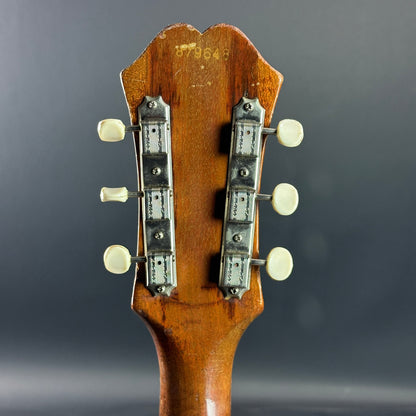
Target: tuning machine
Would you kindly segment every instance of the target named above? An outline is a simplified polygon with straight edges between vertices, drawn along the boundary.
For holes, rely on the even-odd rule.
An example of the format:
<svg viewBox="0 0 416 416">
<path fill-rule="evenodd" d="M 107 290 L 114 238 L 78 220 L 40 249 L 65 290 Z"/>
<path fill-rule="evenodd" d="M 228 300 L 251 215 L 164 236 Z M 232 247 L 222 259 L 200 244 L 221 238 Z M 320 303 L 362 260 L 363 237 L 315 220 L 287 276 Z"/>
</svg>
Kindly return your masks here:
<svg viewBox="0 0 416 416">
<path fill-rule="evenodd" d="M 125 187 L 112 188 L 106 187 L 102 187 L 100 191 L 100 198 L 101 202 L 107 202 L 111 201 L 118 202 L 126 202 L 128 198 L 139 198 L 144 196 L 144 193 L 140 191 L 130 191 Z"/>
<path fill-rule="evenodd" d="M 276 135 L 279 143 L 286 147 L 297 147 L 302 141 L 304 137 L 304 133 L 302 124 L 299 121 L 291 119 L 284 119 L 279 122 L 277 128 L 262 128 L 262 135 Z"/>
<path fill-rule="evenodd" d="M 104 119 L 99 122 L 97 128 L 98 133 L 99 137 L 102 141 L 109 142 L 116 142 L 121 141 L 125 138 L 125 133 L 128 132 L 140 131 L 140 125 L 125 126 L 121 120 L 117 119 Z"/>
<path fill-rule="evenodd" d="M 287 216 L 293 214 L 296 210 L 298 206 L 299 201 L 299 197 L 297 189 L 293 185 L 286 183 L 280 183 L 275 187 L 273 192 L 271 195 L 261 194 L 257 194 L 256 199 L 262 201 L 260 200 L 264 200 L 271 201 L 272 206 L 275 211 L 279 214 L 283 216 Z"/>
<path fill-rule="evenodd" d="M 170 106 L 164 102 L 161 96 L 154 97 L 146 96 L 137 109 L 138 125 L 125 126 L 123 122 L 117 119 L 106 119 L 99 122 L 97 129 L 100 140 L 108 142 L 115 142 L 123 140 L 126 132 L 139 132 L 135 137 L 136 151 L 140 168 L 140 178 L 139 191 L 130 191 L 125 187 L 114 188 L 102 187 L 100 193 L 100 198 L 102 202 L 114 201 L 119 202 L 126 202 L 128 198 L 140 198 L 143 248 L 143 257 L 132 257 L 126 247 L 118 245 L 111 246 L 104 252 L 104 263 L 107 270 L 116 274 L 121 274 L 127 272 L 132 262 L 145 262 L 146 287 L 155 295 L 162 295 L 169 296 L 176 286 L 175 235 L 172 160 L 170 129 Z"/>
<path fill-rule="evenodd" d="M 219 285 L 228 299 L 235 297 L 240 298 L 250 288 L 251 266 L 265 265 L 267 273 L 275 280 L 285 280 L 290 274 L 293 267 L 293 260 L 288 250 L 282 247 L 277 247 L 270 252 L 266 260 L 253 259 L 252 256 L 257 205 L 256 201 L 266 200 L 270 201 L 275 211 L 281 215 L 291 215 L 297 208 L 299 201 L 299 196 L 295 187 L 287 183 L 281 183 L 276 186 L 271 195 L 259 194 L 260 177 L 263 137 L 273 134 L 277 136 L 279 143 L 287 147 L 296 147 L 302 142 L 304 134 L 302 125 L 298 121 L 289 119 L 281 120 L 276 129 L 264 127 L 265 111 L 257 98 L 251 99 L 244 96 L 233 109 L 231 146 L 229 156 L 226 200 L 221 251 L 221 263 Z"/>
<path fill-rule="evenodd" d="M 127 248 L 121 245 L 112 245 L 107 248 L 104 253 L 103 257 L 105 268 L 110 272 L 114 274 L 123 274 L 128 271 L 130 267 L 132 262 L 146 262 L 146 257 L 142 256 L 133 257 Z"/>
<path fill-rule="evenodd" d="M 251 266 L 266 266 L 266 271 L 271 278 L 278 281 L 282 281 L 288 278 L 292 272 L 293 266 L 293 261 L 292 257 L 290 253 L 286 248 L 282 247 L 274 247 L 269 253 L 266 259 L 267 260 L 251 258 Z"/>
<path fill-rule="evenodd" d="M 280 247 L 276 247 L 271 250 L 268 255 L 266 260 L 256 259 L 251 259 L 251 266 L 265 266 L 268 274 L 272 279 L 280 281 L 287 279 L 291 273 L 293 268 L 293 260 L 291 254 L 286 248 Z M 286 183 L 280 183 L 274 189 L 272 195 L 257 194 L 256 200 L 270 200 L 273 208 L 278 214 L 285 216 L 291 215 L 296 211 L 299 201 L 299 197 L 297 189 L 293 185 Z M 304 135 L 303 126 L 299 121 L 291 119 L 284 119 L 279 122 L 276 129 L 263 127 L 262 132 L 263 135 L 276 135 L 279 143 L 286 147 L 297 147 L 303 141 Z"/>
<path fill-rule="evenodd" d="M 160 295 L 169 296 L 176 285 L 176 280 L 166 278 L 166 270 L 172 269 L 173 256 L 168 253 L 151 253 L 146 256 L 132 256 L 127 248 L 121 245 L 111 245 L 105 251 L 103 257 L 105 268 L 110 272 L 114 274 L 123 274 L 128 271 L 132 263 L 146 263 L 147 287 L 154 295 Z"/>
</svg>

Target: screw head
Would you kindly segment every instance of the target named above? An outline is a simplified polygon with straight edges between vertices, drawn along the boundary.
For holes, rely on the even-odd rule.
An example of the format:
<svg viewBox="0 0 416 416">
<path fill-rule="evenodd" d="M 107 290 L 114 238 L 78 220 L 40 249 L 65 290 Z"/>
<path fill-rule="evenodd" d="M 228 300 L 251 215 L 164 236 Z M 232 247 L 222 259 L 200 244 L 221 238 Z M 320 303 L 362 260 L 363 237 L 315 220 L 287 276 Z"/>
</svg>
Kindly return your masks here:
<svg viewBox="0 0 416 416">
<path fill-rule="evenodd" d="M 241 234 L 236 234 L 233 236 L 233 240 L 236 242 L 238 242 L 242 241 L 242 237 Z"/>
<path fill-rule="evenodd" d="M 231 289 L 230 287 L 230 292 L 232 295 L 236 295 L 239 291 L 239 288 L 233 287 Z"/>
<path fill-rule="evenodd" d="M 163 239 L 164 237 L 164 236 L 163 232 L 159 231 L 154 234 L 154 238 L 160 240 L 158 239 Z"/>
<path fill-rule="evenodd" d="M 151 171 L 152 175 L 160 175 L 161 171 L 161 168 L 157 167 L 153 167 Z"/>
<path fill-rule="evenodd" d="M 253 105 L 251 103 L 247 103 L 243 105 L 245 106 L 243 107 L 245 111 L 252 111 L 253 109 Z"/>
<path fill-rule="evenodd" d="M 150 109 L 153 109 L 157 107 L 157 105 L 156 101 L 150 101 L 147 103 L 147 107 Z"/>
<path fill-rule="evenodd" d="M 165 288 L 165 286 L 161 285 L 162 286 L 157 286 L 156 289 L 157 292 L 160 293 L 164 292 Z"/>
<path fill-rule="evenodd" d="M 244 177 L 248 176 L 249 172 L 248 169 L 244 167 L 245 168 L 241 168 L 239 171 L 239 175 L 243 177 Z"/>
</svg>

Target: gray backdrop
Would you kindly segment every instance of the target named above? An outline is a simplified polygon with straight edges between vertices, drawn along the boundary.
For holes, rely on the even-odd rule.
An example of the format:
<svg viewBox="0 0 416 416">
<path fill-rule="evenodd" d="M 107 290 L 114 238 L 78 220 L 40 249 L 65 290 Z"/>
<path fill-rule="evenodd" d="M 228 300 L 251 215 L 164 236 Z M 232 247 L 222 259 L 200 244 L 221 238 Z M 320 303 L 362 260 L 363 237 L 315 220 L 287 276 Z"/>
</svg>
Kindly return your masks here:
<svg viewBox="0 0 416 416">
<path fill-rule="evenodd" d="M 116 242 L 134 249 L 136 238 L 136 203 L 102 205 L 97 197 L 100 186 L 136 186 L 134 150 L 130 139 L 116 145 L 104 145 L 97 139 L 96 124 L 101 118 L 114 117 L 129 120 L 118 75 L 120 70 L 131 63 L 163 27 L 182 20 L 202 30 L 221 21 L 239 26 L 270 64 L 286 76 L 272 124 L 283 118 L 297 118 L 305 125 L 305 141 L 298 149 L 286 149 L 269 139 L 263 171 L 263 192 L 271 191 L 276 183 L 289 181 L 298 187 L 301 199 L 299 210 L 289 218 L 278 217 L 267 203 L 261 207 L 260 238 L 262 255 L 278 244 L 290 248 L 295 260 L 294 274 L 284 283 L 274 283 L 263 273 L 265 310 L 244 335 L 235 359 L 233 393 L 237 408 L 244 400 L 263 404 L 269 400 L 284 403 L 380 404 L 416 406 L 416 310 L 415 189 L 415 143 L 416 3 L 411 1 L 190 1 L 0 1 L 0 108 L 1 274 L 0 411 L 5 414 L 88 414 L 96 410 L 100 414 L 157 414 L 158 366 L 152 340 L 140 319 L 130 309 L 132 271 L 120 279 L 104 271 L 101 254 L 107 246 Z"/>
</svg>

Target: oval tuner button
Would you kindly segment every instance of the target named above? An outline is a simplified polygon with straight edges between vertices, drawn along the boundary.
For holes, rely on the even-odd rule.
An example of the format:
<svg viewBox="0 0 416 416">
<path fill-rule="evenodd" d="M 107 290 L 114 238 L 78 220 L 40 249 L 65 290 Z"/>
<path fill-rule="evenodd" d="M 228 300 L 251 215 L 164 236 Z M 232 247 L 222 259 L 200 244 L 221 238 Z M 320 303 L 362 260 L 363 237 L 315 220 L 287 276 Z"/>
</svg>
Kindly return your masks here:
<svg viewBox="0 0 416 416">
<path fill-rule="evenodd" d="M 98 133 L 99 137 L 102 141 L 109 142 L 116 142 L 120 141 L 124 139 L 126 129 L 124 124 L 121 120 L 115 119 L 106 119 L 99 122 L 97 128 Z"/>
<path fill-rule="evenodd" d="M 287 216 L 295 212 L 298 206 L 299 200 L 299 196 L 296 188 L 290 184 L 286 183 L 281 183 L 276 186 L 273 191 L 272 196 L 271 202 L 274 210 L 281 215 Z"/>
<path fill-rule="evenodd" d="M 279 122 L 277 128 L 276 133 L 279 143 L 286 147 L 295 147 L 299 145 L 302 141 L 304 137 L 303 127 L 301 123 L 295 120 L 289 119 L 284 119 Z"/>
<path fill-rule="evenodd" d="M 292 271 L 293 267 L 293 260 L 291 255 L 289 251 L 282 247 L 276 247 L 271 250 L 267 257 L 266 264 L 266 270 L 270 277 L 275 280 L 282 281 L 288 278 Z"/>
<path fill-rule="evenodd" d="M 130 267 L 131 263 L 131 256 L 128 249 L 121 245 L 113 245 L 108 247 L 105 251 L 103 256 L 105 268 L 110 272 L 116 274 L 122 274 L 128 271 Z"/>
<path fill-rule="evenodd" d="M 129 193 L 126 187 L 113 188 L 103 187 L 102 186 L 100 193 L 100 198 L 101 202 L 115 201 L 120 202 L 124 202 L 128 199 L 129 195 Z"/>
</svg>

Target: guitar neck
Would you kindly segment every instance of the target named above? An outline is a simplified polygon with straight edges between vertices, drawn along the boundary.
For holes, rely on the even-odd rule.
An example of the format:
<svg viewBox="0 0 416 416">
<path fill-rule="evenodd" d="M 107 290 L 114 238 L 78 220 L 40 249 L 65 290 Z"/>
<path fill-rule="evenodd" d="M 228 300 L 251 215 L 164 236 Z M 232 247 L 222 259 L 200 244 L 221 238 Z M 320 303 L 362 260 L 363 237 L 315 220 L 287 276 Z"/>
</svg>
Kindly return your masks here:
<svg viewBox="0 0 416 416">
<path fill-rule="evenodd" d="M 231 414 L 231 388 L 232 370 L 234 355 L 241 336 L 250 322 L 241 322 L 232 328 L 220 328 L 210 321 L 192 318 L 202 313 L 210 316 L 210 307 L 197 308 L 189 307 L 188 313 L 189 319 L 181 325 L 170 330 L 163 328 L 151 330 L 158 354 L 160 371 L 160 415 L 166 416 L 217 415 L 225 416 Z"/>
</svg>

